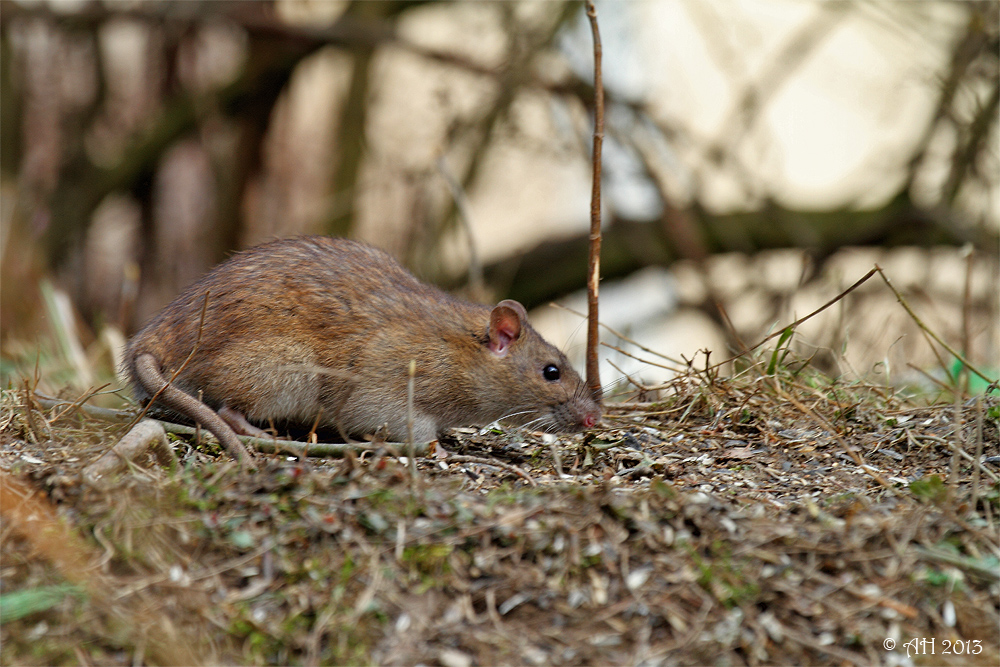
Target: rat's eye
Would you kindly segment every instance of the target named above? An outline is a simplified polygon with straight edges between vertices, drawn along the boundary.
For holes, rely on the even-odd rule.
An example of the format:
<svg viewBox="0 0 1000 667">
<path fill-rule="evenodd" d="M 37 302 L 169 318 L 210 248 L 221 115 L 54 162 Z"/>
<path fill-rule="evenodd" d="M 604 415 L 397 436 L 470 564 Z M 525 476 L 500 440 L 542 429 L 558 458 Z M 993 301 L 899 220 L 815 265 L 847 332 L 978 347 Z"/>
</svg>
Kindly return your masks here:
<svg viewBox="0 0 1000 667">
<path fill-rule="evenodd" d="M 547 381 L 554 382 L 560 380 L 560 370 L 556 365 L 550 364 L 543 369 L 543 376 Z"/>
</svg>

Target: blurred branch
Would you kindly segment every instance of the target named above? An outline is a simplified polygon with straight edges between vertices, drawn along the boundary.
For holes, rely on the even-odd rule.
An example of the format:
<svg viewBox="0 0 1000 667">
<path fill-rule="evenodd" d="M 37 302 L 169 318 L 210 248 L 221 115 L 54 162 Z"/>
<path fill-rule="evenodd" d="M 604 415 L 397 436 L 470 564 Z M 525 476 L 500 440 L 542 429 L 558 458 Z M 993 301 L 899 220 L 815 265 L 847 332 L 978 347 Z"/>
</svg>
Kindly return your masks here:
<svg viewBox="0 0 1000 667">
<path fill-rule="evenodd" d="M 196 96 L 182 92 L 167 100 L 158 114 L 131 142 L 116 165 L 108 167 L 94 165 L 82 147 L 68 153 L 51 205 L 51 220 L 43 240 L 51 266 L 60 266 L 72 248 L 79 248 L 94 210 L 109 193 L 117 191 L 148 191 L 160 157 L 170 145 L 198 127 L 202 109 L 218 109 L 241 124 L 233 172 L 222 174 L 217 257 L 236 244 L 242 195 L 249 176 L 259 165 L 259 150 L 274 104 L 300 61 L 324 46 L 337 46 L 358 54 L 343 128 L 349 139 L 342 145 L 336 190 L 350 197 L 361 160 L 367 93 L 367 64 L 375 48 L 389 43 L 432 60 L 495 77 L 498 72 L 453 54 L 420 47 L 398 37 L 386 17 L 420 2 L 356 3 L 363 11 L 342 15 L 334 24 L 320 28 L 285 24 L 270 12 L 271 4 L 256 2 L 228 2 L 224 3 L 176 3 L 117 6 L 92 3 L 75 12 L 56 12 L 48 5 L 5 4 L 0 23 L 5 35 L 12 24 L 29 19 L 42 19 L 67 30 L 94 33 L 109 20 L 134 20 L 183 32 L 211 20 L 227 21 L 243 29 L 250 40 L 249 61 L 241 78 L 217 92 Z M 336 231 L 345 232 L 343 222 L 334 225 Z M 4 141 L 6 146 L 16 148 L 16 143 Z M 12 156 L 9 164 L 16 165 L 19 160 Z"/>
<path fill-rule="evenodd" d="M 45 237 L 50 263 L 55 266 L 61 264 L 69 249 L 80 245 L 93 212 L 106 195 L 119 190 L 130 190 L 152 180 L 156 166 L 162 155 L 171 144 L 197 127 L 201 109 L 218 108 L 226 115 L 233 117 L 263 113 L 265 119 L 298 62 L 316 47 L 303 51 L 289 51 L 279 46 L 269 50 L 259 43 L 253 59 L 242 77 L 219 92 L 198 96 L 182 93 L 167 101 L 156 119 L 129 145 L 118 162 L 113 167 L 101 167 L 93 164 L 84 151 L 77 152 L 65 166 L 51 204 L 52 220 Z"/>
<path fill-rule="evenodd" d="M 243 215 L 242 205 L 247 186 L 253 176 L 261 170 L 262 148 L 274 107 L 298 63 L 313 51 L 287 54 L 276 45 L 269 48 L 258 47 L 249 50 L 245 81 L 235 89 L 214 99 L 222 113 L 234 119 L 238 128 L 233 154 L 224 164 L 215 164 L 215 172 L 218 196 L 215 231 L 211 238 L 215 248 L 212 254 L 217 258 L 225 257 L 225 253 L 238 246 Z M 194 106 L 201 110 L 206 100 L 199 100 Z"/>
<path fill-rule="evenodd" d="M 941 82 L 939 99 L 933 116 L 927 125 L 923 134 L 916 143 L 908 165 L 907 177 L 904 189 L 908 189 L 912 186 L 920 167 L 923 163 L 932 139 L 943 122 L 955 122 L 953 110 L 957 93 L 967 82 L 971 64 L 985 54 L 995 54 L 997 50 L 996 24 L 1000 17 L 997 11 L 998 7 L 996 3 L 969 3 L 963 6 L 969 13 L 965 32 L 957 40 L 951 55 L 951 60 L 945 79 Z"/>
<path fill-rule="evenodd" d="M 530 30 L 516 20 L 512 5 L 502 3 L 509 45 L 504 64 L 498 71 L 470 69 L 466 61 L 451 59 L 446 62 L 469 70 L 494 77 L 497 94 L 491 105 L 475 119 L 457 126 L 450 133 L 449 142 L 463 145 L 463 152 L 469 155 L 469 161 L 459 181 L 464 192 L 472 190 L 498 126 L 507 116 L 511 107 L 521 92 L 526 89 L 549 89 L 537 77 L 533 67 L 534 58 L 554 40 L 559 31 L 581 8 L 575 3 L 551 3 L 555 13 L 541 29 Z M 430 240 L 436 243 L 448 228 L 455 223 L 457 212 L 456 202 L 452 198 L 440 219 L 437 228 L 430 230 Z M 414 52 L 429 57 L 434 55 L 416 49 Z"/>
<path fill-rule="evenodd" d="M 978 229 L 965 232 L 946 212 L 924 210 L 915 206 L 906 195 L 901 195 L 880 208 L 872 210 L 796 211 L 771 207 L 761 211 L 721 215 L 699 214 L 697 223 L 704 233 L 703 240 L 708 253 L 737 252 L 749 253 L 782 248 L 807 248 L 821 260 L 839 249 L 850 246 L 888 247 L 906 245 L 961 245 L 970 241 L 980 248 L 992 252 L 1000 241 L 995 234 Z M 487 282 L 496 285 L 504 297 L 519 300 L 529 309 L 584 287 L 586 281 L 587 233 L 569 238 L 544 242 L 525 252 L 483 267 Z M 647 266 L 666 266 L 683 256 L 663 221 L 645 222 L 616 218 L 604 227 L 601 264 L 603 280 L 620 278 Z"/>
<path fill-rule="evenodd" d="M 796 31 L 788 41 L 770 60 L 756 79 L 744 85 L 722 126 L 723 130 L 719 134 L 719 143 L 730 146 L 741 140 L 751 129 L 760 112 L 796 70 L 804 64 L 809 54 L 815 51 L 848 14 L 849 3 L 830 2 L 817 5 L 816 13 Z"/>
<path fill-rule="evenodd" d="M 450 52 L 419 46 L 398 35 L 392 23 L 360 14 L 344 14 L 332 25 L 319 27 L 284 23 L 268 11 L 269 3 L 242 0 L 222 2 L 143 3 L 121 7 L 90 3 L 77 12 L 55 12 L 48 4 L 26 5 L 4 2 L 4 11 L 0 15 L 0 27 L 5 28 L 9 23 L 28 18 L 46 19 L 66 30 L 93 29 L 111 20 L 133 20 L 160 26 L 172 24 L 181 32 L 211 20 L 228 22 L 246 31 L 251 40 L 281 41 L 303 49 L 314 50 L 323 46 L 334 46 L 346 49 L 369 48 L 392 45 L 429 59 L 486 75 L 498 74 L 495 69 Z M 393 11 L 374 16 L 395 16 L 408 7 L 426 3 L 418 2 L 392 2 Z"/>
<path fill-rule="evenodd" d="M 375 52 L 375 43 L 368 45 L 359 45 L 350 52 L 353 60 L 349 87 L 340 117 L 339 135 L 336 141 L 338 151 L 332 186 L 333 212 L 324 224 L 325 232 L 332 236 L 345 236 L 349 234 L 354 215 L 355 190 L 363 159 L 365 131 L 369 105 L 370 66 Z M 360 15 L 369 19 L 386 18 L 392 6 L 386 3 L 360 2 L 355 0 L 344 15 L 352 19 Z"/>
<path fill-rule="evenodd" d="M 352 198 L 363 155 L 363 129 L 366 123 L 369 60 L 384 45 L 491 79 L 497 94 L 448 138 L 468 160 L 458 171 L 463 190 L 469 191 L 514 101 L 525 90 L 544 91 L 593 112 L 594 86 L 571 75 L 555 83 L 536 72 L 536 57 L 580 9 L 579 2 L 544 5 L 547 15 L 529 26 L 507 5 L 502 8 L 509 45 L 502 66 L 491 67 L 462 56 L 414 44 L 396 34 L 392 19 L 414 3 L 360 4 L 327 27 L 287 25 L 272 13 L 270 3 L 246 2 L 108 4 L 93 2 L 74 12 L 53 11 L 49 4 L 4 4 L 0 22 L 3 33 L 0 72 L 4 113 L 3 156 L 8 169 L 20 161 L 10 156 L 18 130 L 8 114 L 10 80 L 20 75 L 9 57 L 11 24 L 39 18 L 67 31 L 85 31 L 95 36 L 106 22 L 124 19 L 181 32 L 215 21 L 242 29 L 250 43 L 245 70 L 234 83 L 199 97 L 182 91 L 169 99 L 113 167 L 95 166 L 82 148 L 68 152 L 52 204 L 52 221 L 46 236 L 51 263 L 59 264 L 70 247 L 79 248 L 94 209 L 109 192 L 148 189 L 163 153 L 173 142 L 197 130 L 207 109 L 216 109 L 241 127 L 232 169 L 219 184 L 219 250 L 235 246 L 246 179 L 259 168 L 260 148 L 274 105 L 301 60 L 328 45 L 356 54 L 351 90 L 345 103 L 334 195 Z M 668 202 L 663 176 L 654 174 L 650 153 L 633 137 L 632 142 L 666 202 L 666 212 L 658 223 L 645 223 L 620 219 L 610 223 L 602 246 L 603 273 L 611 278 L 650 264 L 667 264 L 678 257 L 702 257 L 714 252 L 807 246 L 823 257 L 846 245 L 959 244 L 969 241 L 982 248 L 995 248 L 997 232 L 981 228 L 969 231 L 946 209 L 974 169 L 996 120 L 1000 91 L 988 68 L 995 61 L 996 3 L 971 4 L 965 37 L 956 41 L 936 112 L 910 163 L 911 174 L 918 169 L 934 133 L 946 122 L 955 126 L 958 138 L 942 208 L 921 211 L 909 201 L 909 182 L 895 199 L 875 211 L 838 210 L 822 212 L 782 210 L 760 197 L 764 210 L 736 215 L 712 216 L 701 210 L 696 186 L 690 209 L 680 209 Z M 637 102 L 606 95 L 609 107 L 628 108 L 672 149 L 691 149 L 690 177 L 697 182 L 700 169 L 726 169 L 752 189 L 753 171 L 736 157 L 738 145 L 769 101 L 806 57 L 849 11 L 840 2 L 822 6 L 741 91 L 720 136 L 709 140 Z M 502 261 L 486 268 L 487 279 L 530 306 L 585 285 L 586 240 L 584 236 L 541 244 L 522 258 Z M 983 103 L 963 126 L 955 118 L 956 95 L 965 86 L 977 86 Z M 453 203 L 431 234 L 436 239 L 454 218 Z M 331 231 L 344 232 L 351 215 L 331 223 Z"/>
<path fill-rule="evenodd" d="M 809 54 L 815 51 L 849 13 L 850 4 L 842 2 L 827 2 L 818 5 L 815 13 L 770 60 L 756 79 L 744 85 L 710 149 L 711 161 L 733 166 L 745 194 L 753 200 L 761 195 L 751 177 L 752 171 L 745 168 L 740 159 L 738 147 L 753 127 L 761 112 L 797 69 L 804 64 Z"/>
<path fill-rule="evenodd" d="M 948 204 L 953 204 L 962 185 L 970 173 L 976 174 L 976 158 L 986 146 L 986 142 L 993 124 L 996 120 L 998 111 L 1000 107 L 1000 81 L 994 83 L 990 96 L 986 103 L 982 105 L 969 125 L 967 132 L 968 137 L 964 144 L 959 143 L 955 151 L 949 176 L 944 189 L 942 200 Z"/>
</svg>

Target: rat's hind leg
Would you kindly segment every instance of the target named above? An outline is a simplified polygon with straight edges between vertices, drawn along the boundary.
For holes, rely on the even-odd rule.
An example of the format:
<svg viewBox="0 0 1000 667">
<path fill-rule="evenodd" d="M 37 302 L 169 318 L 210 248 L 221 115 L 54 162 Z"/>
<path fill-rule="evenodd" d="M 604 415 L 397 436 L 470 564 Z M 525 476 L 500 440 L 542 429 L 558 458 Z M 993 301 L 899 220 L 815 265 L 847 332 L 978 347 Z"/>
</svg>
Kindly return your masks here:
<svg viewBox="0 0 1000 667">
<path fill-rule="evenodd" d="M 273 437 L 268 433 L 251 424 L 240 411 L 224 406 L 216 412 L 236 433 L 243 435 L 260 438 L 269 439 Z"/>
</svg>

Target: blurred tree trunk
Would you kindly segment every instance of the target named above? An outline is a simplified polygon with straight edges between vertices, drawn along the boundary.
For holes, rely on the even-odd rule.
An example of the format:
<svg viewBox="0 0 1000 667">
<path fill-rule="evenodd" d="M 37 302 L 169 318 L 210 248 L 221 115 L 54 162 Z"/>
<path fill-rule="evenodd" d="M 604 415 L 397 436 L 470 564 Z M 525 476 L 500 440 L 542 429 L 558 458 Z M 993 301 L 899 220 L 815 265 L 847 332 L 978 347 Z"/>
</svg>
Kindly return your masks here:
<svg viewBox="0 0 1000 667">
<path fill-rule="evenodd" d="M 351 54 L 353 59 L 349 88 L 340 118 L 340 131 L 337 141 L 337 157 L 333 175 L 331 198 L 332 204 L 328 219 L 323 226 L 327 234 L 333 236 L 348 236 L 353 225 L 355 214 L 356 188 L 365 149 L 365 130 L 369 109 L 370 68 L 375 52 L 375 44 L 358 46 Z M 354 0 L 347 11 L 348 15 L 373 21 L 388 20 L 397 15 L 401 8 L 399 3 L 358 1 Z"/>
<path fill-rule="evenodd" d="M 21 117 L 22 101 L 20 93 L 21 88 L 14 83 L 15 72 L 10 40 L 4 31 L 0 36 L 0 119 L 0 166 L 5 176 L 16 174 L 22 153 L 21 136 L 22 121 Z"/>
</svg>

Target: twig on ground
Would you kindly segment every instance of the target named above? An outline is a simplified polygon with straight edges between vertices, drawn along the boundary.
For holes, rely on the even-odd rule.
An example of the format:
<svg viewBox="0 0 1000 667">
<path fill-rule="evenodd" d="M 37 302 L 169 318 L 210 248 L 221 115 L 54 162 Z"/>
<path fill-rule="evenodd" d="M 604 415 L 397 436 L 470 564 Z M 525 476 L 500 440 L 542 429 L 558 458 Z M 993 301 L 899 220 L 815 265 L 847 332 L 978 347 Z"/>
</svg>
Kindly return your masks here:
<svg viewBox="0 0 1000 667">
<path fill-rule="evenodd" d="M 907 367 L 917 372 L 944 391 L 950 392 L 953 389 L 937 378 L 934 377 L 924 370 L 908 362 Z"/>
<path fill-rule="evenodd" d="M 914 544 L 911 548 L 924 559 L 945 563 L 964 570 L 969 573 L 990 582 L 1000 582 L 1000 567 L 991 567 L 983 563 L 975 562 L 964 556 L 943 549 Z"/>
<path fill-rule="evenodd" d="M 961 354 L 941 339 L 938 335 L 928 328 L 912 309 L 904 297 L 895 287 L 879 266 L 876 263 L 874 271 L 877 271 L 887 285 L 894 294 L 899 302 L 921 330 L 927 333 L 930 337 L 964 365 L 970 371 L 977 375 L 988 383 L 996 382 L 996 380 L 988 377 Z"/>
<path fill-rule="evenodd" d="M 110 385 L 110 383 L 107 383 L 95 389 L 91 389 L 86 392 L 71 405 L 70 405 L 62 412 L 53 416 L 52 421 L 57 421 L 62 417 L 64 413 L 69 411 L 83 404 L 97 394 Z"/>
<path fill-rule="evenodd" d="M 72 410 L 76 410 L 90 417 L 112 422 L 123 422 L 135 420 L 135 413 L 130 410 L 119 410 L 88 405 L 78 401 L 72 401 L 59 399 L 36 392 L 31 395 L 31 401 L 46 409 L 54 409 L 64 405 L 66 408 L 53 417 L 53 421 L 66 415 Z"/>
<path fill-rule="evenodd" d="M 920 434 L 914 435 L 909 430 L 905 430 L 908 439 L 915 444 L 922 440 L 930 441 L 945 445 L 975 465 L 977 469 L 990 478 L 996 483 L 1000 483 L 1000 477 L 987 468 L 982 465 L 981 458 L 975 458 L 963 449 L 945 438 L 928 434 Z"/>
<path fill-rule="evenodd" d="M 259 451 L 266 453 L 280 453 L 287 451 L 300 456 L 339 458 L 350 452 L 357 454 L 368 451 L 376 451 L 383 447 L 395 445 L 401 447 L 406 443 L 380 443 L 379 445 L 358 443 L 313 443 L 275 439 L 276 440 L 236 435 L 243 443 L 252 445 Z M 114 422 L 127 422 L 133 419 L 135 414 L 130 411 L 108 409 L 83 404 L 76 407 L 82 412 L 91 417 Z M 171 422 L 149 418 L 162 426 L 167 433 L 190 436 L 196 435 L 196 428 Z M 35 394 L 34 399 L 42 406 L 49 409 L 63 405 L 73 405 L 70 401 L 59 400 Z M 414 451 L 417 456 L 425 455 L 431 443 L 414 443 Z"/>
<path fill-rule="evenodd" d="M 605 342 L 601 342 L 601 346 L 605 347 L 647 365 L 667 370 L 678 373 L 684 373 L 685 371 L 645 359 L 639 357 L 617 346 Z"/>
<path fill-rule="evenodd" d="M 628 380 L 628 382 L 634 386 L 637 390 L 643 394 L 647 394 L 650 393 L 651 389 L 643 384 L 619 367 L 612 361 L 608 360 L 609 365 L 615 370 Z"/>
<path fill-rule="evenodd" d="M 133 464 L 146 452 L 151 452 L 159 464 L 166 467 L 176 467 L 177 459 L 167 440 L 165 431 L 161 424 L 151 419 L 144 419 L 137 424 L 112 448 L 82 470 L 81 475 L 83 480 L 93 487 L 106 490 L 114 486 L 106 477 Z"/>
<path fill-rule="evenodd" d="M 637 341 L 618 331 L 603 322 L 599 325 L 614 336 L 637 347 L 643 351 L 666 360 L 680 367 L 687 367 L 682 361 L 669 357 L 661 353 L 644 346 Z M 577 311 L 562 304 L 553 302 L 549 305 L 564 310 L 581 318 L 586 318 L 587 316 Z M 607 347 L 612 347 L 605 343 L 601 343 Z M 669 369 L 673 371 L 678 369 Z M 670 368 L 665 366 L 663 368 Z"/>
<path fill-rule="evenodd" d="M 876 273 L 877 265 L 861 278 L 845 290 L 815 310 L 769 335 L 754 345 L 751 346 L 744 351 L 712 366 L 708 370 L 719 368 L 740 358 L 760 347 L 771 340 L 784 334 L 785 331 L 790 328 L 795 329 L 801 324 L 827 309 L 840 301 L 867 281 Z"/>
<path fill-rule="evenodd" d="M 894 494 L 898 494 L 896 488 L 875 471 L 870 465 L 865 463 L 855 448 L 851 447 L 838 433 L 835 426 L 815 411 L 802 403 L 786 392 L 775 381 L 775 388 L 778 395 L 789 402 L 802 412 L 816 420 L 838 443 L 846 454 L 865 472 L 885 488 Z"/>
<path fill-rule="evenodd" d="M 716 300 L 715 305 L 721 316 L 732 338 L 737 344 L 739 348 L 741 356 L 747 354 L 749 351 L 744 340 L 740 336 L 732 322 L 728 314 L 728 312 L 721 300 Z"/>
<path fill-rule="evenodd" d="M 550 444 L 550 451 L 554 468 L 556 473 L 559 478 L 562 478 L 564 473 L 562 465 L 561 455 L 558 448 L 558 440 L 553 440 Z"/>
<path fill-rule="evenodd" d="M 835 646 L 822 644 L 817 640 L 786 625 L 783 628 L 784 635 L 793 641 L 818 653 L 832 656 L 838 658 L 842 661 L 847 662 L 863 667 L 871 663 L 865 657 Z"/>
<path fill-rule="evenodd" d="M 538 486 L 531 476 L 516 466 L 491 458 L 463 455 L 449 454 L 445 460 L 448 461 L 470 463 L 500 467 L 513 473 L 526 480 L 532 486 Z"/>
</svg>

